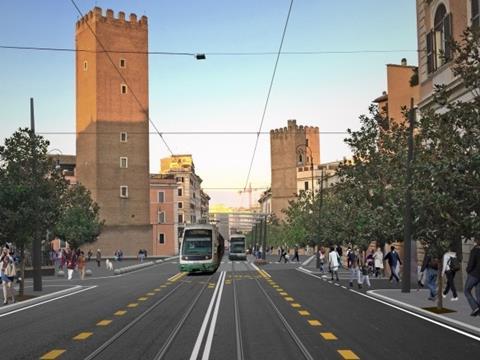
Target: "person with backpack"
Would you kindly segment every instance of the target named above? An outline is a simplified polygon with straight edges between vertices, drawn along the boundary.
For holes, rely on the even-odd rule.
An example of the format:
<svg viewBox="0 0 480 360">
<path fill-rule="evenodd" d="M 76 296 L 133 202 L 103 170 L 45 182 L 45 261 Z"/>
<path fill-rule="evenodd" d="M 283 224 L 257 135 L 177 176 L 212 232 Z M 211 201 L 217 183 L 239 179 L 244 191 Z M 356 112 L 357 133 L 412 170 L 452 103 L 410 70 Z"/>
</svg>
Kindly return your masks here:
<svg viewBox="0 0 480 360">
<path fill-rule="evenodd" d="M 443 261 L 442 276 L 446 276 L 447 282 L 445 289 L 442 294 L 445 299 L 447 295 L 450 290 L 451 290 L 453 296 L 450 301 L 456 301 L 458 300 L 456 288 L 454 282 L 454 278 L 457 271 L 461 269 L 460 264 L 455 252 L 451 249 L 445 253 L 443 257 Z"/>
<path fill-rule="evenodd" d="M 359 252 L 358 248 L 356 248 L 347 253 L 347 265 L 350 270 L 350 282 L 349 280 L 350 287 L 353 287 L 353 282 L 356 278 L 358 287 L 361 288 L 361 283 L 359 265 Z"/>
<path fill-rule="evenodd" d="M 467 277 L 464 288 L 464 293 L 470 306 L 472 310 L 471 316 L 475 316 L 480 315 L 480 238 L 476 240 L 476 245 L 472 249 L 469 258 L 468 264 L 466 269 Z M 476 299 L 473 296 L 471 292 L 475 287 Z"/>
</svg>

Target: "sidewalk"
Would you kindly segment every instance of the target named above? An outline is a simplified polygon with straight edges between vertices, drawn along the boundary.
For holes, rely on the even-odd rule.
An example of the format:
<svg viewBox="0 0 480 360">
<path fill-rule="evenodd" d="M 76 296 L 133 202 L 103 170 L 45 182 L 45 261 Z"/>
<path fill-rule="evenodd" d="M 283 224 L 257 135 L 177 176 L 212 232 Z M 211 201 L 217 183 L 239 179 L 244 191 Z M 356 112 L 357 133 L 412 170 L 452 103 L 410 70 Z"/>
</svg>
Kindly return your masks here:
<svg viewBox="0 0 480 360">
<path fill-rule="evenodd" d="M 474 317 L 470 316 L 471 310 L 465 297 L 462 293 L 458 294 L 459 300 L 454 302 L 450 301 L 450 295 L 443 300 L 443 307 L 455 312 L 440 314 L 436 314 L 430 311 L 423 309 L 429 307 L 436 307 L 436 302 L 428 301 L 429 291 L 424 289 L 418 291 L 414 289 L 409 293 L 403 293 L 398 289 L 378 289 L 367 291 L 367 294 L 372 296 L 378 299 L 411 311 L 473 334 L 480 335 L 480 316 Z"/>
</svg>

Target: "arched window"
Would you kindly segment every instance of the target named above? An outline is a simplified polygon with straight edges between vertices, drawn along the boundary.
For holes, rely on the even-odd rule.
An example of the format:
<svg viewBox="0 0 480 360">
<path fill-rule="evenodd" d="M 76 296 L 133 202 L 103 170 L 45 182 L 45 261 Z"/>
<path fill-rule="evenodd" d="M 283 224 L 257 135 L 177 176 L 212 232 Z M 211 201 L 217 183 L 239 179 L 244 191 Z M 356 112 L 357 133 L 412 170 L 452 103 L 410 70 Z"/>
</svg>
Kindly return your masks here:
<svg viewBox="0 0 480 360">
<path fill-rule="evenodd" d="M 299 154 L 299 159 L 298 160 L 299 164 L 303 164 L 303 158 L 302 154 Z"/>
<path fill-rule="evenodd" d="M 444 4 L 440 4 L 437 8 L 435 12 L 432 31 L 427 34 L 427 55 L 428 71 L 429 73 L 433 72 L 451 59 L 451 43 L 452 30 L 451 25 L 452 23 L 451 18 L 451 14 L 448 14 Z"/>
</svg>

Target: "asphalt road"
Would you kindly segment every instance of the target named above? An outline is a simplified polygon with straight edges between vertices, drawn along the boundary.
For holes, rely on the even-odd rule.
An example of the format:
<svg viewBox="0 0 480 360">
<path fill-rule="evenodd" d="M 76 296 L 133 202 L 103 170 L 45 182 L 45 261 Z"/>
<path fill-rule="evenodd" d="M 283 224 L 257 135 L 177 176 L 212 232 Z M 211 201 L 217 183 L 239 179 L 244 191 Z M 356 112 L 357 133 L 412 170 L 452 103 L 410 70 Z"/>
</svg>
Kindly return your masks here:
<svg viewBox="0 0 480 360">
<path fill-rule="evenodd" d="M 1 359 L 261 359 L 477 359 L 480 355 L 480 342 L 373 300 L 356 291 L 351 290 L 342 282 L 337 285 L 295 270 L 296 264 L 271 264 L 259 270 L 247 262 L 229 262 L 225 257 L 224 262 L 214 275 L 187 275 L 178 273 L 178 263 L 170 261 L 139 271 L 121 276 L 92 279 L 82 283 L 85 291 L 0 318 Z M 65 279 L 51 279 L 51 284 L 62 285 Z"/>
</svg>

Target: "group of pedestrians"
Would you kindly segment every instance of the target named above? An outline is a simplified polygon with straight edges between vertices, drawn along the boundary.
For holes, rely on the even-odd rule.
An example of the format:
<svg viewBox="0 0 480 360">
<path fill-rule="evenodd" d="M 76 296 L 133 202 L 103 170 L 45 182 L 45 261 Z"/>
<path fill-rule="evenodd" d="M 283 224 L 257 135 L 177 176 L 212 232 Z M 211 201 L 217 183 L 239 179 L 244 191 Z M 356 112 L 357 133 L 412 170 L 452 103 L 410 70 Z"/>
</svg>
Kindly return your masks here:
<svg viewBox="0 0 480 360">
<path fill-rule="evenodd" d="M 67 279 L 72 280 L 74 272 L 78 271 L 82 280 L 85 278 L 86 266 L 87 259 L 83 251 L 79 249 L 62 248 L 56 251 L 55 260 L 55 265 L 58 270 L 63 271 L 66 269 L 67 273 Z"/>
<path fill-rule="evenodd" d="M 293 262 L 300 262 L 299 255 L 299 250 L 298 246 L 295 246 L 294 249 L 294 254 L 292 259 L 290 259 L 290 255 L 288 254 L 287 250 L 282 247 L 281 246 L 278 250 L 280 256 L 278 262 L 281 263 L 283 258 L 285 264 L 286 263 L 290 261 Z"/>
</svg>

